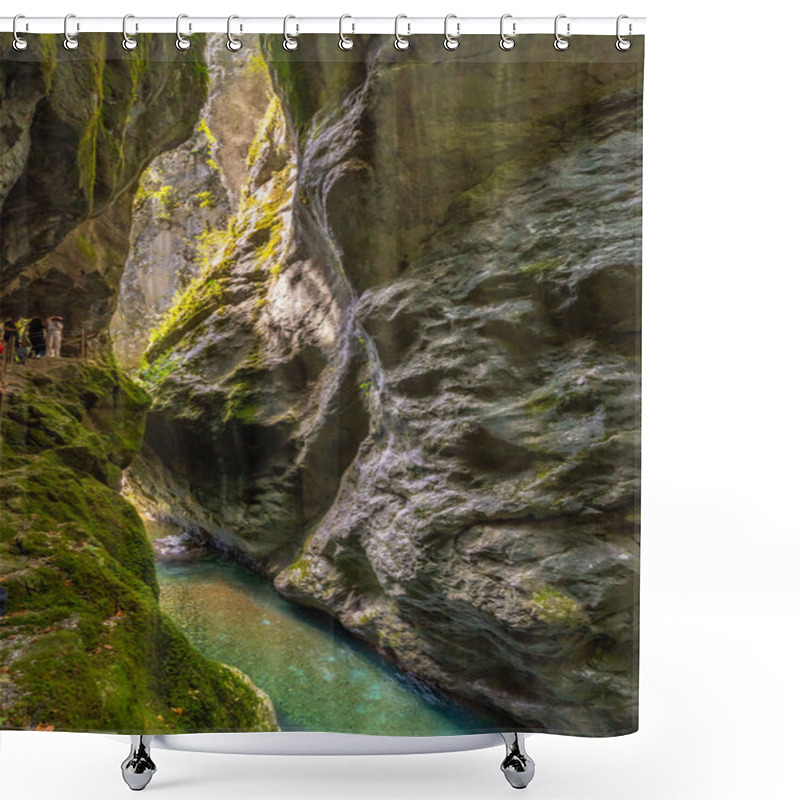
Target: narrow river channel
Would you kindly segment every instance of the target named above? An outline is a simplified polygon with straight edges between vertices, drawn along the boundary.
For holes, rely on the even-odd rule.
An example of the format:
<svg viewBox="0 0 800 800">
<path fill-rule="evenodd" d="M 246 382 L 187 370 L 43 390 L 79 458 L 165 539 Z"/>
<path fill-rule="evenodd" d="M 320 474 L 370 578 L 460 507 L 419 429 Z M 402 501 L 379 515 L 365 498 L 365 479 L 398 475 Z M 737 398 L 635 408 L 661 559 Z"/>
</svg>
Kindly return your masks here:
<svg viewBox="0 0 800 800">
<path fill-rule="evenodd" d="M 187 544 L 176 527 L 145 520 L 150 538 L 155 542 L 162 607 L 200 652 L 213 659 L 238 667 L 272 698 L 281 729 L 415 736 L 481 732 L 497 729 L 497 722 L 460 706 L 404 675 L 323 613 L 288 602 L 264 578 L 218 552 L 185 550 Z"/>
</svg>

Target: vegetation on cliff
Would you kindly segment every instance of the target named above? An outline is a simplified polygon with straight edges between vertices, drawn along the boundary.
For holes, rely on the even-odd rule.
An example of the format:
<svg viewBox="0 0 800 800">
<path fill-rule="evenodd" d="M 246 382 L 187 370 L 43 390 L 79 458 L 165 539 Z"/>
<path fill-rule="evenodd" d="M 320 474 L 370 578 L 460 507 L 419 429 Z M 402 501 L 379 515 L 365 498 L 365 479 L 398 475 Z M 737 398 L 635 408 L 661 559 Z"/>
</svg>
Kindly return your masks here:
<svg viewBox="0 0 800 800">
<path fill-rule="evenodd" d="M 276 721 L 268 699 L 239 673 L 199 655 L 159 607 L 153 551 L 137 513 L 119 494 L 121 472 L 141 445 L 148 398 L 113 362 L 47 361 L 16 368 L 6 383 L 1 424 L 3 469 L 0 478 L 0 579 L 8 595 L 5 614 L 0 621 L 0 725 L 8 728 L 167 733 L 209 730 L 276 730 Z"/>
</svg>

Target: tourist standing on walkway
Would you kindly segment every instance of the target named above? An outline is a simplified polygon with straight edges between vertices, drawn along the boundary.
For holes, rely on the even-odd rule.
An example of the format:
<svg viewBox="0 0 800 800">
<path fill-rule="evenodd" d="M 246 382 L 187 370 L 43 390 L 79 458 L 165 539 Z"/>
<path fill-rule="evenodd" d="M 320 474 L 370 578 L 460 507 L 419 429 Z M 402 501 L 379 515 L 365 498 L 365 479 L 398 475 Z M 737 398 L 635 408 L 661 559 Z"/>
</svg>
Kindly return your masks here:
<svg viewBox="0 0 800 800">
<path fill-rule="evenodd" d="M 47 335 L 47 356 L 52 357 L 59 358 L 61 348 L 63 332 L 63 318 L 59 315 L 55 315 L 47 318 L 46 325 Z"/>
</svg>

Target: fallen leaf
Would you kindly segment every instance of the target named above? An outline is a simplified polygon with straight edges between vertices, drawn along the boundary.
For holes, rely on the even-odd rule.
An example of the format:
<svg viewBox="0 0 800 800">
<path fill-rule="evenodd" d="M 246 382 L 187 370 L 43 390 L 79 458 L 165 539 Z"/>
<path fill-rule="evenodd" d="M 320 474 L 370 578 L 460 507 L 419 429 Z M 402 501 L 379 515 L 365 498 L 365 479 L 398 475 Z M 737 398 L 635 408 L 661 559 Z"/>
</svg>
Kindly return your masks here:
<svg viewBox="0 0 800 800">
<path fill-rule="evenodd" d="M 38 723 L 36 729 L 38 731 L 54 731 L 54 725 L 51 724 L 47 725 L 43 723 Z"/>
<path fill-rule="evenodd" d="M 183 711 L 182 707 L 174 707 L 176 708 L 171 707 L 171 710 L 178 714 L 178 715 L 182 715 Z"/>
</svg>

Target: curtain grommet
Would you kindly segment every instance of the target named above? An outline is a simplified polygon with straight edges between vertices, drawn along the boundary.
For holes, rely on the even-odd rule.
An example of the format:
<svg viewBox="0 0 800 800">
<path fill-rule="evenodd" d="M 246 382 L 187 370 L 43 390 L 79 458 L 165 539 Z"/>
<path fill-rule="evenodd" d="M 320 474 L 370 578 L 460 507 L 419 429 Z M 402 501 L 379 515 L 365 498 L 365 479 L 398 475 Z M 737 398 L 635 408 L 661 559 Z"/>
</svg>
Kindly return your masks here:
<svg viewBox="0 0 800 800">
<path fill-rule="evenodd" d="M 395 37 L 394 46 L 397 50 L 402 51 L 409 49 L 410 45 L 410 41 L 408 37 L 410 36 L 410 24 L 406 23 L 408 28 L 406 36 L 401 36 L 399 32 L 399 23 L 401 19 L 409 19 L 406 15 L 401 14 L 396 16 L 395 21 Z"/>
<path fill-rule="evenodd" d="M 24 51 L 28 46 L 28 41 L 20 36 L 18 30 L 18 20 L 25 19 L 24 15 L 19 14 L 14 16 L 12 25 L 13 39 L 12 45 L 15 50 L 20 51 Z M 26 22 L 25 26 L 26 32 L 28 27 L 28 26 Z"/>
<path fill-rule="evenodd" d="M 569 22 L 567 22 L 567 29 L 566 36 L 560 34 L 558 28 L 559 20 L 568 18 L 566 14 L 560 14 L 555 17 L 554 26 L 554 48 L 559 51 L 563 51 L 569 48 L 570 43 L 568 38 L 570 34 L 570 29 L 571 27 Z"/>
<path fill-rule="evenodd" d="M 227 26 L 227 39 L 226 46 L 229 51 L 234 52 L 238 52 L 243 46 L 242 40 L 233 36 L 231 29 L 232 21 L 240 18 L 236 15 L 232 15 L 228 17 Z M 240 27 L 240 33 L 241 31 L 241 25 Z"/>
<path fill-rule="evenodd" d="M 284 39 L 283 44 L 283 48 L 288 51 L 295 51 L 298 47 L 298 43 L 297 39 L 289 35 L 288 30 L 288 26 L 289 20 L 296 20 L 296 17 L 292 15 L 288 15 L 284 17 L 283 30 Z M 299 24 L 296 27 L 296 34 L 299 33 Z"/>
<path fill-rule="evenodd" d="M 514 37 L 516 34 L 516 23 L 512 21 L 512 31 L 510 35 L 505 33 L 505 19 L 513 19 L 513 15 L 509 14 L 503 14 L 500 20 L 500 38 L 499 45 L 501 49 L 508 51 L 514 48 L 516 43 Z"/>
<path fill-rule="evenodd" d="M 123 17 L 122 28 L 123 39 L 121 45 L 127 51 L 132 51 L 137 47 L 138 43 L 134 37 L 129 36 L 127 29 L 127 23 L 129 19 L 134 19 L 134 15 L 128 14 Z M 136 25 L 134 29 L 138 29 L 138 25 Z"/>
<path fill-rule="evenodd" d="M 339 24 L 339 41 L 338 45 L 341 50 L 346 51 L 352 50 L 355 44 L 353 39 L 345 35 L 343 31 L 343 27 L 345 19 L 353 19 L 351 15 L 345 14 L 340 17 Z M 354 25 L 352 25 L 352 32 L 354 32 Z"/>
<path fill-rule="evenodd" d="M 67 14 L 64 19 L 64 39 L 63 44 L 64 48 L 70 51 L 77 49 L 79 42 L 77 36 L 70 35 L 68 28 L 70 19 L 76 18 L 76 14 Z M 76 34 L 79 30 L 79 23 L 76 23 Z"/>
<path fill-rule="evenodd" d="M 460 44 L 459 38 L 460 34 L 460 22 L 459 22 L 456 14 L 449 14 L 445 17 L 444 24 L 444 37 L 443 46 L 450 51 L 456 50 Z M 455 35 L 451 34 L 448 29 L 448 24 L 451 19 L 456 19 L 456 31 Z"/>
<path fill-rule="evenodd" d="M 628 15 L 621 15 L 617 18 L 616 27 L 616 33 L 617 39 L 615 46 L 618 51 L 624 52 L 629 50 L 633 43 L 628 39 L 623 37 L 620 32 L 621 26 L 620 24 L 623 19 L 629 19 Z M 629 30 L 628 35 L 630 35 L 632 28 L 630 22 L 628 26 Z"/>
<path fill-rule="evenodd" d="M 191 45 L 191 41 L 183 35 L 180 29 L 181 20 L 189 17 L 187 14 L 179 14 L 176 19 L 176 41 L 175 45 L 178 50 L 183 51 L 188 50 Z M 191 33 L 191 23 L 189 29 Z"/>
</svg>

